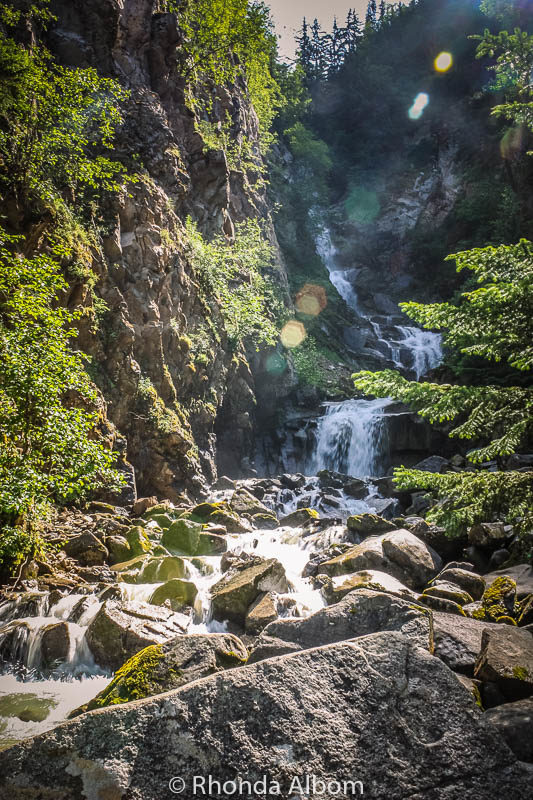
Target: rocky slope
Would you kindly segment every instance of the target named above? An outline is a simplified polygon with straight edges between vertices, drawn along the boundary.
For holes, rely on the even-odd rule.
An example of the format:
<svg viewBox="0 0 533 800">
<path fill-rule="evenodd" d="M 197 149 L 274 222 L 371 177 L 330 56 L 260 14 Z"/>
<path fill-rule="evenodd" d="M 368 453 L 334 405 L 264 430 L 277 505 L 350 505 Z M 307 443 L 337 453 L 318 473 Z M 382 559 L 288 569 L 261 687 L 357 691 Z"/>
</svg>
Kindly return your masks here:
<svg viewBox="0 0 533 800">
<path fill-rule="evenodd" d="M 185 488 L 197 493 L 217 476 L 217 457 L 226 471 L 242 471 L 250 454 L 254 423 L 255 379 L 244 352 L 233 353 L 220 326 L 220 310 L 214 300 L 205 297 L 191 267 L 183 224 L 189 214 L 206 236 L 223 232 L 231 239 L 235 223 L 252 218 L 261 218 L 278 257 L 271 271 L 283 294 L 287 281 L 264 194 L 255 174 L 230 169 L 223 148 L 209 149 L 198 132 L 198 119 L 185 102 L 187 87 L 177 68 L 182 40 L 178 15 L 158 13 L 156 0 L 93 0 L 89 2 L 53 0 L 50 8 L 55 17 L 45 41 L 60 62 L 69 66 L 91 66 L 118 80 L 130 93 L 125 112 L 125 122 L 118 134 L 115 155 L 127 164 L 135 179 L 120 196 L 107 200 L 99 212 L 105 233 L 92 253 L 92 270 L 97 274 L 96 296 L 108 306 L 96 333 L 89 313 L 80 329 L 80 347 L 93 356 L 94 376 L 105 397 L 107 418 L 114 428 L 115 446 L 134 468 L 138 492 L 176 499 Z M 237 141 L 247 138 L 260 165 L 257 118 L 247 99 L 246 86 L 241 81 L 230 90 L 213 88 L 213 125 L 231 119 L 231 136 Z M 86 284 L 73 283 L 69 303 L 90 306 L 94 303 Z M 254 358 L 255 374 L 262 373 L 262 357 Z"/>
</svg>

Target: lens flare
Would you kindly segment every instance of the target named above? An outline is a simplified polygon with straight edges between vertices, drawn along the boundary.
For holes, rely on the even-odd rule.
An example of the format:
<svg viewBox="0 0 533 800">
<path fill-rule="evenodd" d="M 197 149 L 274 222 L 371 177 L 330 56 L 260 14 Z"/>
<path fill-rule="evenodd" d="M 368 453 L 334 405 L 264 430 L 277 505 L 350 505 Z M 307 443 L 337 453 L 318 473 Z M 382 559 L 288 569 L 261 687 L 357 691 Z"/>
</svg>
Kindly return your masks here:
<svg viewBox="0 0 533 800">
<path fill-rule="evenodd" d="M 287 322 L 281 331 L 280 338 L 283 345 L 288 348 L 294 348 L 301 344 L 306 337 L 306 333 L 304 325 L 296 320 L 292 320 Z"/>
<path fill-rule="evenodd" d="M 287 363 L 285 359 L 281 354 L 277 353 L 273 353 L 267 357 L 265 367 L 266 365 L 266 371 L 272 375 L 277 376 L 281 375 L 285 371 L 287 367 Z"/>
<path fill-rule="evenodd" d="M 312 284 L 305 284 L 303 288 L 297 294 L 295 300 L 295 306 L 299 312 L 311 316 L 317 316 L 327 307 L 327 297 L 324 288 L 320 286 Z"/>
<path fill-rule="evenodd" d="M 373 222 L 379 215 L 381 208 L 377 194 L 373 191 L 360 186 L 355 186 L 351 188 L 345 201 L 345 207 L 346 213 L 350 220 L 360 224 L 367 224 Z"/>
<path fill-rule="evenodd" d="M 452 67 L 453 63 L 453 57 L 451 53 L 443 51 L 435 58 L 434 65 L 436 71 L 443 73 L 448 71 Z"/>
<path fill-rule="evenodd" d="M 414 120 L 418 120 L 422 115 L 429 102 L 429 95 L 426 93 L 419 93 L 416 97 L 408 113 L 410 119 Z"/>
</svg>

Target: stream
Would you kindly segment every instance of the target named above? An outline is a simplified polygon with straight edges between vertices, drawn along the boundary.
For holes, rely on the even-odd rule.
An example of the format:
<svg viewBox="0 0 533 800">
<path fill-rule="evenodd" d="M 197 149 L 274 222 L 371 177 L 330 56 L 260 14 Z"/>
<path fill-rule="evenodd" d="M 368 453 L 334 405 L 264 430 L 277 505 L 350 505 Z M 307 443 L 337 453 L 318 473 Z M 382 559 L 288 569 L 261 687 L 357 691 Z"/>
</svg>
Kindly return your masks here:
<svg viewBox="0 0 533 800">
<path fill-rule="evenodd" d="M 4 664 L 0 684 L 0 747 L 47 730 L 66 718 L 73 709 L 89 701 L 108 684 L 112 676 L 96 664 L 86 640 L 87 630 L 109 592 L 109 585 L 86 585 L 63 596 L 60 592 L 26 592 L 0 605 L 0 657 Z M 289 489 L 275 483 L 262 502 L 280 517 L 304 507 L 317 508 L 323 517 L 332 517 L 327 532 L 332 544 L 343 531 L 342 521 L 349 515 L 379 509 L 380 496 L 371 479 L 383 474 L 388 467 L 385 414 L 390 401 L 355 399 L 337 403 L 327 403 L 314 431 L 314 445 L 311 454 L 301 469 L 308 477 L 298 476 L 297 488 Z M 440 336 L 403 324 L 401 317 L 370 317 L 362 311 L 351 279 L 353 271 L 339 270 L 329 230 L 325 227 L 317 238 L 317 249 L 328 269 L 331 281 L 354 312 L 372 328 L 385 362 L 419 378 L 439 363 L 441 356 Z M 304 536 L 301 528 L 280 527 L 274 530 L 257 530 L 228 536 L 228 551 L 278 559 L 284 566 L 291 590 L 276 599 L 279 616 L 306 616 L 321 608 L 325 602 L 320 592 L 302 574 L 314 546 L 313 536 Z M 204 556 L 202 569 L 186 557 L 188 572 L 198 591 L 194 607 L 184 624 L 187 634 L 225 631 L 228 625 L 210 619 L 210 588 L 222 577 L 221 556 Z M 59 666 L 47 665 L 43 645 L 46 630 L 61 621 L 68 626 L 69 655 Z M 326 496 L 317 474 L 324 469 L 365 480 L 367 488 L 363 500 L 352 496 L 340 488 L 330 488 Z M 116 586 L 123 600 L 146 603 L 160 583 L 128 583 L 119 577 Z M 211 501 L 228 500 L 232 490 L 212 492 Z"/>
</svg>

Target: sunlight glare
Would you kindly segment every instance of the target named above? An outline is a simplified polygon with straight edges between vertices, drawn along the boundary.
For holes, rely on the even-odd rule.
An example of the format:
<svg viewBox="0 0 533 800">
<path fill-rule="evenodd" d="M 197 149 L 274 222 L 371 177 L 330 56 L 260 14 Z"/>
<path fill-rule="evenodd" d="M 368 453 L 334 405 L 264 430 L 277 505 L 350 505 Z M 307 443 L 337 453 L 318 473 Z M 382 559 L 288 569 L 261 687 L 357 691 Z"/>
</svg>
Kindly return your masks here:
<svg viewBox="0 0 533 800">
<path fill-rule="evenodd" d="M 284 346 L 288 348 L 294 348 L 301 344 L 306 337 L 306 333 L 304 325 L 296 320 L 288 321 L 283 328 L 280 335 L 281 341 Z"/>
<path fill-rule="evenodd" d="M 442 73 L 448 71 L 452 67 L 453 63 L 453 58 L 450 52 L 443 51 L 435 58 L 434 64 L 435 70 Z"/>
<path fill-rule="evenodd" d="M 418 120 L 422 115 L 429 102 L 429 95 L 426 93 L 419 93 L 415 99 L 408 113 L 410 119 L 414 120 Z"/>
</svg>

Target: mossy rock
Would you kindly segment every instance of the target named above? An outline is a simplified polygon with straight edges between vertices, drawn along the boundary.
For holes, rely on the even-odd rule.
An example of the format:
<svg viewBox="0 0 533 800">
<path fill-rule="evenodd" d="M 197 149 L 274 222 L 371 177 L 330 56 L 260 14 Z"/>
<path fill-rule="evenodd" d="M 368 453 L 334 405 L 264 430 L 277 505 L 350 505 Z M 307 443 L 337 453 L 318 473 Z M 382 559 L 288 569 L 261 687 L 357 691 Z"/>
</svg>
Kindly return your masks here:
<svg viewBox="0 0 533 800">
<path fill-rule="evenodd" d="M 396 529 L 395 524 L 383 518 L 376 514 L 368 513 L 350 516 L 347 520 L 347 525 L 348 529 L 362 536 L 367 536 L 390 532 Z"/>
<path fill-rule="evenodd" d="M 424 593 L 418 597 L 418 602 L 433 610 L 467 617 L 460 604 L 448 599 Z"/>
<path fill-rule="evenodd" d="M 502 615 L 495 620 L 496 623 L 502 624 L 506 624 L 516 626 L 517 624 L 516 620 L 509 616 L 503 615 Z"/>
<path fill-rule="evenodd" d="M 251 530 L 251 526 L 245 521 L 240 518 L 237 513 L 233 512 L 229 508 L 225 507 L 217 509 L 211 513 L 207 519 L 209 523 L 223 526 L 229 534 L 236 534 L 249 532 Z"/>
<path fill-rule="evenodd" d="M 108 562 L 111 566 L 122 563 L 130 559 L 133 555 L 129 544 L 125 536 L 115 535 L 106 537 L 105 544 L 109 552 L 109 557 Z"/>
<path fill-rule="evenodd" d="M 123 562 L 113 565 L 113 570 L 120 573 L 121 578 L 123 573 L 141 569 L 146 559 L 149 558 L 149 554 L 147 553 L 140 556 L 136 556 L 132 558 L 127 561 Z"/>
<path fill-rule="evenodd" d="M 194 634 L 179 637 L 163 644 L 148 646 L 129 659 L 115 674 L 109 685 L 87 704 L 71 713 L 70 718 L 85 712 L 109 706 L 122 704 L 172 690 L 191 682 L 223 670 L 240 666 L 247 662 L 248 652 L 239 638 L 231 634 Z"/>
<path fill-rule="evenodd" d="M 170 508 L 169 504 L 166 502 L 157 504 L 147 509 L 142 515 L 144 519 L 148 520 L 152 519 L 154 515 L 159 514 L 168 514 L 171 509 Z"/>
<path fill-rule="evenodd" d="M 164 529 L 169 528 L 173 521 L 174 521 L 172 517 L 165 513 L 158 513 L 151 516 L 149 520 L 157 523 L 160 528 Z"/>
<path fill-rule="evenodd" d="M 175 579 L 180 579 L 189 577 L 189 572 L 183 559 L 175 556 L 163 556 L 163 557 L 151 559 L 145 562 L 138 576 L 138 583 L 160 583 Z"/>
<path fill-rule="evenodd" d="M 173 611 L 179 611 L 187 607 L 193 607 L 198 593 L 196 586 L 190 581 L 179 579 L 172 579 L 157 588 L 150 597 L 149 604 L 161 606 L 168 602 Z"/>
<path fill-rule="evenodd" d="M 249 608 L 259 596 L 266 592 L 284 593 L 288 591 L 288 585 L 283 565 L 275 559 L 268 559 L 239 570 L 234 573 L 230 571 L 211 588 L 213 618 L 220 621 L 229 620 L 243 626 Z"/>
<path fill-rule="evenodd" d="M 179 519 L 174 522 L 169 529 L 164 532 L 161 543 L 172 553 L 195 556 L 219 554 L 227 551 L 227 543 L 223 536 L 204 532 L 201 524 L 184 519 Z"/>
<path fill-rule="evenodd" d="M 516 619 L 520 612 L 520 606 L 516 601 L 516 582 L 510 577 L 506 575 L 498 577 L 486 588 L 481 600 L 484 617 L 476 613 L 474 618 L 496 621 L 500 617 L 504 617 L 509 616 Z"/>
<path fill-rule="evenodd" d="M 277 529 L 280 525 L 279 520 L 272 514 L 259 513 L 252 516 L 252 523 L 254 527 L 259 530 L 272 530 Z"/>
<path fill-rule="evenodd" d="M 138 556 L 150 552 L 153 546 L 144 528 L 136 526 L 129 529 L 126 538 L 133 556 Z"/>
<path fill-rule="evenodd" d="M 459 587 L 452 584 L 443 582 L 432 585 L 424 590 L 424 595 L 437 597 L 449 600 L 456 603 L 461 606 L 475 602 L 470 594 Z"/>
<path fill-rule="evenodd" d="M 191 516 L 198 518 L 201 520 L 205 520 L 214 512 L 222 508 L 227 508 L 227 504 L 222 502 L 203 502 L 194 507 L 190 512 Z"/>
<path fill-rule="evenodd" d="M 311 521 L 314 521 L 320 519 L 320 515 L 315 509 L 307 508 L 302 508 L 291 513 L 280 519 L 279 524 L 280 527 L 300 527 Z"/>
</svg>

